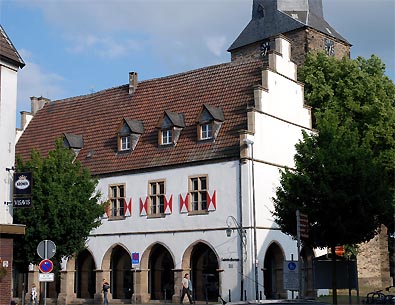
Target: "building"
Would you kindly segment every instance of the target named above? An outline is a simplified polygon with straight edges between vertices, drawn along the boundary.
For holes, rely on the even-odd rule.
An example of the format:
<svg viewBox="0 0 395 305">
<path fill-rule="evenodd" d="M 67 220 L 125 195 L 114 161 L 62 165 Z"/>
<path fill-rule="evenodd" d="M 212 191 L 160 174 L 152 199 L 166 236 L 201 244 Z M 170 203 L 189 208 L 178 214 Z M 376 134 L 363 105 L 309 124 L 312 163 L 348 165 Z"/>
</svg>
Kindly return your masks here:
<svg viewBox="0 0 395 305">
<path fill-rule="evenodd" d="M 60 282 L 49 284 L 48 296 L 63 304 L 101 302 L 101 279 L 110 279 L 112 301 L 125 300 L 144 303 L 161 300 L 179 302 L 182 276 L 190 272 L 194 288 L 194 298 L 199 301 L 217 301 L 219 295 L 228 300 L 275 298 L 290 297 L 290 292 L 283 289 L 283 261 L 298 257 L 296 242 L 281 232 L 271 218 L 272 200 L 281 169 L 293 166 L 294 145 L 301 138 L 302 130 L 311 131 L 311 110 L 304 105 L 303 85 L 296 80 L 297 63 L 302 64 L 306 53 L 313 50 L 323 50 L 332 56 L 349 56 L 349 43 L 324 21 L 321 1 L 254 0 L 252 20 L 229 49 L 232 58 L 231 62 L 156 79 L 139 82 L 137 72 L 130 72 L 128 84 L 91 94 L 54 101 L 32 98 L 34 116 L 19 139 L 16 152 L 27 159 L 33 146 L 44 155 L 55 146 L 55 139 L 62 137 L 66 146 L 74 151 L 78 160 L 100 178 L 98 188 L 110 205 L 100 227 L 91 232 L 86 250 L 64 263 Z M 321 254 L 304 248 L 304 295 L 313 296 L 311 259 Z M 31 279 L 37 278 L 38 272 L 36 267 L 30 274 Z"/>
<path fill-rule="evenodd" d="M 0 147 L 0 215 L 0 292 L 0 305 L 9 305 L 11 300 L 12 292 L 12 282 L 13 240 L 16 234 L 24 234 L 25 226 L 13 224 L 12 213 L 12 184 L 13 168 L 15 156 L 15 137 L 16 115 L 17 81 L 17 76 L 19 69 L 23 68 L 25 64 L 2 27 L 0 25 L 0 136 L 2 145 Z"/>
</svg>

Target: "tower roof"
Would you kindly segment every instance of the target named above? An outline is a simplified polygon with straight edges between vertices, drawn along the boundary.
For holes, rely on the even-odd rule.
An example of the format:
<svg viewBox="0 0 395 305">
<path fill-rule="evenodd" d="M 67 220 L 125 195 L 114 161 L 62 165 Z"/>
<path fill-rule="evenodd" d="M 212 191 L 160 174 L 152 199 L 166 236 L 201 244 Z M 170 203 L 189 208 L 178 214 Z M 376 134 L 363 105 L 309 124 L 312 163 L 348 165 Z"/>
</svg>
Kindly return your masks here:
<svg viewBox="0 0 395 305">
<path fill-rule="evenodd" d="M 309 27 L 317 30 L 349 44 L 350 43 L 325 21 L 323 14 L 322 0 L 253 0 L 252 19 L 242 32 L 229 48 L 228 51 L 231 51 L 240 47 L 281 34 L 305 27 Z"/>
<path fill-rule="evenodd" d="M 19 54 L 9 38 L 5 32 L 2 26 L 0 24 L 0 59 L 4 60 L 20 68 L 24 68 L 25 64 L 23 60 Z"/>
</svg>

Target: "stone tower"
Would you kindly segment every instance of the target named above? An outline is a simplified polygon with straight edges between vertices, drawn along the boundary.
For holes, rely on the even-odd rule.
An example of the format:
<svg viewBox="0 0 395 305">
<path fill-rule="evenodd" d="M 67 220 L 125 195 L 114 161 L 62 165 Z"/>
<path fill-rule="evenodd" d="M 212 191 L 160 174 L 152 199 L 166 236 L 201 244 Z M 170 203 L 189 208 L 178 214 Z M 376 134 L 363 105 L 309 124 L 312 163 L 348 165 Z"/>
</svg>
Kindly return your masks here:
<svg viewBox="0 0 395 305">
<path fill-rule="evenodd" d="M 291 41 L 292 49 L 292 60 L 299 65 L 303 64 L 307 53 L 311 51 L 324 51 L 326 54 L 340 58 L 345 56 L 350 57 L 350 48 L 351 44 L 324 20 L 322 0 L 253 0 L 252 18 L 249 23 L 229 48 L 228 50 L 231 54 L 232 61 L 247 60 L 251 59 L 264 58 L 269 50 L 273 48 L 273 37 L 281 34 L 287 37 Z"/>
</svg>

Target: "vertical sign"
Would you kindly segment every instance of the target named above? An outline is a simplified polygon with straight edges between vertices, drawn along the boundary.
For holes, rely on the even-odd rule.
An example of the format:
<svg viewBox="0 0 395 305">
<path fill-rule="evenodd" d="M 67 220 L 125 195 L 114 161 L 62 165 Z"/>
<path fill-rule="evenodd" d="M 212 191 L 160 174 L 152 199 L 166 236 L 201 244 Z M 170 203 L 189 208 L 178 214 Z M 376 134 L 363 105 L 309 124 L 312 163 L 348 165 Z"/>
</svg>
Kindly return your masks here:
<svg viewBox="0 0 395 305">
<path fill-rule="evenodd" d="M 132 255 L 132 266 L 134 267 L 138 266 L 140 262 L 139 259 L 140 253 L 136 252 L 133 252 Z"/>
<path fill-rule="evenodd" d="M 14 180 L 13 187 L 13 207 L 31 207 L 32 205 L 31 194 L 32 196 L 32 172 L 15 172 L 13 176 Z"/>
</svg>

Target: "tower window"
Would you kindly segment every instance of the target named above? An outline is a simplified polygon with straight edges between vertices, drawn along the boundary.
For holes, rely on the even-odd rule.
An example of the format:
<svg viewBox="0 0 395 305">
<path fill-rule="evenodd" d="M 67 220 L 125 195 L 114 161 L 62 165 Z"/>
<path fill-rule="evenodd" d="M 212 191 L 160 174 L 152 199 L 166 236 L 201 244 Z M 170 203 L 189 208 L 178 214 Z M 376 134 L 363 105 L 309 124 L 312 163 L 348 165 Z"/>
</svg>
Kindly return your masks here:
<svg viewBox="0 0 395 305">
<path fill-rule="evenodd" d="M 260 18 L 260 19 L 265 17 L 265 8 L 261 5 L 259 5 L 257 9 L 257 17 Z"/>
</svg>

